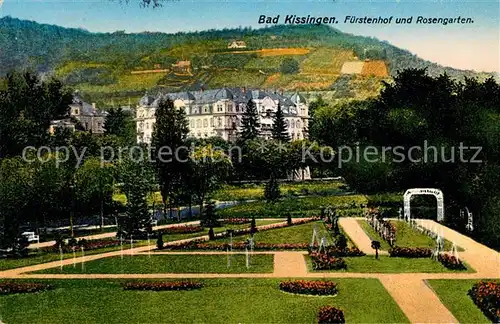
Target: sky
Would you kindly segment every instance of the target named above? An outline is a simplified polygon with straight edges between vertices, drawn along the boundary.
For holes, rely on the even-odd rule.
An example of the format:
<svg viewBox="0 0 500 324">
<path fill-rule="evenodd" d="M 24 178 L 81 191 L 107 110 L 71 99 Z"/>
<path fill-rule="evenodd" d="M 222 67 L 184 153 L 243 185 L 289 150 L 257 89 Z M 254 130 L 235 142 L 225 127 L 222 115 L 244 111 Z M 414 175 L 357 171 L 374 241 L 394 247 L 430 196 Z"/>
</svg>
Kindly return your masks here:
<svg viewBox="0 0 500 324">
<path fill-rule="evenodd" d="M 227 28 L 242 26 L 263 27 L 257 23 L 260 15 L 272 16 L 294 14 L 300 16 L 334 16 L 341 21 L 334 26 L 342 31 L 359 35 L 375 37 L 412 52 L 420 57 L 443 65 L 461 69 L 470 69 L 478 71 L 500 72 L 500 0 L 322 0 L 193 0 L 165 0 L 161 8 L 141 8 L 137 0 L 93 0 L 0 0 L 0 17 L 8 15 L 17 18 L 69 27 L 83 28 L 95 32 L 110 32 L 121 30 L 128 32 L 157 31 L 170 33 L 186 31 Z M 367 16 L 374 17 L 403 17 L 416 16 L 454 18 L 458 16 L 473 18 L 474 24 L 424 25 L 415 23 L 404 25 L 392 23 L 388 25 L 343 24 L 346 15 L 361 17 Z"/>
</svg>

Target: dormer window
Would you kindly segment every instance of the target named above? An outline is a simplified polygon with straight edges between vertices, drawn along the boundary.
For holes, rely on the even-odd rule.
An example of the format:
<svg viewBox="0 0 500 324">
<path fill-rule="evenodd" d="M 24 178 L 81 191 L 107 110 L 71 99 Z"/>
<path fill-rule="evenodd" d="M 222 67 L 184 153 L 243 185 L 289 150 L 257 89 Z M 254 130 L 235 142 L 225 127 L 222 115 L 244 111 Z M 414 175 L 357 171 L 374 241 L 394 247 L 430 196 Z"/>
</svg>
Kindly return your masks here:
<svg viewBox="0 0 500 324">
<path fill-rule="evenodd" d="M 218 104 L 217 107 L 217 112 L 222 112 L 223 110 L 223 105 L 222 104 Z"/>
</svg>

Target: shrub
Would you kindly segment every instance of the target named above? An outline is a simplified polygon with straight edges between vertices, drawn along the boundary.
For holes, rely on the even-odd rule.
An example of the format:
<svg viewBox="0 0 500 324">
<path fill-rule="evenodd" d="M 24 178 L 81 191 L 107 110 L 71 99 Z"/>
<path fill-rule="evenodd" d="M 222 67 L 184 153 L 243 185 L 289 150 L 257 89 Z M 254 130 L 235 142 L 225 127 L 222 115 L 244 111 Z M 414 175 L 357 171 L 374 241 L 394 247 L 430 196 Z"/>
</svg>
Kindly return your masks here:
<svg viewBox="0 0 500 324">
<path fill-rule="evenodd" d="M 300 69 L 298 61 L 294 60 L 296 59 L 289 58 L 287 58 L 283 60 L 281 65 L 280 68 L 280 72 L 284 74 L 294 74 L 298 73 Z"/>
<path fill-rule="evenodd" d="M 413 248 L 409 247 L 394 247 L 389 250 L 389 253 L 391 257 L 397 257 L 416 258 L 420 258 L 431 257 L 433 251 L 429 248 L 421 248 L 417 247 Z"/>
<path fill-rule="evenodd" d="M 213 240 L 215 239 L 215 235 L 214 232 L 213 227 L 210 227 L 208 232 L 209 240 Z"/>
<path fill-rule="evenodd" d="M 347 244 L 347 239 L 344 234 L 339 234 L 336 238 L 335 243 L 336 247 L 340 249 L 341 250 L 346 250 L 347 248 L 348 242 Z"/>
<path fill-rule="evenodd" d="M 280 187 L 278 182 L 276 178 L 272 175 L 270 179 L 266 184 L 264 190 L 264 197 L 267 201 L 268 202 L 273 202 L 277 201 L 280 197 L 281 196 Z"/>
<path fill-rule="evenodd" d="M 337 284 L 331 281 L 318 281 L 300 280 L 295 281 L 288 281 L 280 283 L 280 290 L 282 290 L 290 293 L 312 295 L 334 295 L 338 292 L 337 288 Z"/>
<path fill-rule="evenodd" d="M 45 291 L 55 288 L 51 285 L 39 283 L 28 283 L 6 282 L 0 282 L 0 295 L 6 295 L 20 293 L 33 293 Z"/>
<path fill-rule="evenodd" d="M 255 217 L 252 217 L 250 229 L 250 234 L 253 236 L 258 230 L 256 224 L 256 222 Z"/>
<path fill-rule="evenodd" d="M 447 268 L 455 270 L 466 270 L 466 269 L 465 265 L 461 262 L 461 260 L 452 255 L 445 253 L 438 255 L 438 261 L 440 262 Z"/>
<path fill-rule="evenodd" d="M 346 263 L 342 258 L 328 255 L 327 253 L 311 252 L 310 251 L 309 255 L 311 259 L 313 267 L 313 270 L 335 270 L 346 269 L 347 267 Z"/>
<path fill-rule="evenodd" d="M 472 298 L 473 302 L 480 308 L 485 315 L 487 317 L 494 323 L 500 323 L 500 283 L 496 282 L 488 282 L 482 281 L 473 285 L 473 287 L 468 291 L 468 295 Z"/>
<path fill-rule="evenodd" d="M 157 247 L 158 250 L 162 250 L 164 248 L 163 235 L 160 231 L 158 234 L 157 241 L 156 243 Z"/>
<path fill-rule="evenodd" d="M 159 282 L 152 281 L 148 282 L 128 282 L 123 284 L 123 289 L 128 290 L 142 290 L 157 291 L 188 290 L 199 289 L 203 287 L 203 285 L 201 282 L 185 281 L 160 282 Z"/>
<path fill-rule="evenodd" d="M 345 319 L 344 316 L 343 311 L 332 306 L 324 306 L 320 308 L 318 315 L 318 322 L 319 324 L 326 323 L 345 323 Z"/>
</svg>

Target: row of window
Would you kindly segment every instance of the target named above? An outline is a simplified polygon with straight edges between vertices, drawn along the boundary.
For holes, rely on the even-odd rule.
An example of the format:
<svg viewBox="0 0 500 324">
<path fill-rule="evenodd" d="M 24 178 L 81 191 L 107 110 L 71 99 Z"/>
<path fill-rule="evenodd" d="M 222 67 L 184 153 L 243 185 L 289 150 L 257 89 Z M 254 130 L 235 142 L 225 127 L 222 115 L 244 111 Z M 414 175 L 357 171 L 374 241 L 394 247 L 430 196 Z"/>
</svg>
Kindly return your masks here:
<svg viewBox="0 0 500 324">
<path fill-rule="evenodd" d="M 216 127 L 222 127 L 224 124 L 222 116 L 217 118 L 206 118 L 202 120 L 200 119 L 195 120 L 191 119 L 190 122 L 190 127 L 191 129 L 195 128 L 199 128 L 214 127 L 214 122 Z M 236 126 L 240 126 L 240 120 L 238 119 L 233 119 L 230 122 L 231 124 L 235 124 Z"/>
<path fill-rule="evenodd" d="M 200 119 L 196 120 L 190 119 L 190 128 L 199 128 L 214 127 L 214 118 L 207 118 L 202 120 Z M 290 121 L 286 120 L 285 121 L 286 126 L 292 128 L 301 128 L 301 124 L 300 120 L 295 121 L 293 120 Z M 223 127 L 223 121 L 221 117 L 216 118 L 216 127 Z M 272 128 L 272 125 L 263 123 L 261 127 L 265 129 Z M 149 130 L 153 125 L 147 122 L 145 124 L 145 128 Z M 231 122 L 236 124 L 236 126 L 240 126 L 240 120 L 236 119 Z M 139 129 L 142 130 L 143 128 L 143 123 L 139 123 Z M 100 125 L 97 126 L 100 127 Z"/>
</svg>

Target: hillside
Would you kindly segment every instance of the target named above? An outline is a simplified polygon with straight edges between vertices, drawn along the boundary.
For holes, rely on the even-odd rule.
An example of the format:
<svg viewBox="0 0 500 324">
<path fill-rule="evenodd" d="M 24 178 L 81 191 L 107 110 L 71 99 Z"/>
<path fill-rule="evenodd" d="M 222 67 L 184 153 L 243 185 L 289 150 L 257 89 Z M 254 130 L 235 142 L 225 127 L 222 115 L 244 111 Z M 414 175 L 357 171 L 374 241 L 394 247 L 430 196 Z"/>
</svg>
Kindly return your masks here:
<svg viewBox="0 0 500 324">
<path fill-rule="evenodd" d="M 332 91 L 334 97 L 361 97 L 372 96 L 379 91 L 380 81 L 406 67 L 426 67 L 432 76 L 445 72 L 453 77 L 478 76 L 475 72 L 446 68 L 419 58 L 409 52 L 372 38 L 346 34 L 328 26 L 276 26 L 260 29 L 241 28 L 170 34 L 149 32 L 129 34 L 123 32 L 105 33 L 94 33 L 81 29 L 73 29 L 5 17 L 0 22 L 0 76 L 13 69 L 30 68 L 45 74 L 55 75 L 93 100 L 105 104 L 125 102 L 130 98 L 134 100 L 148 90 L 177 91 L 202 87 L 240 86 L 309 91 Z M 283 62 L 291 58 L 299 64 L 299 73 L 283 74 L 280 69 Z M 227 44 L 236 40 L 246 44 L 244 48 L 229 49 Z M 360 73 L 345 74 L 350 65 L 360 66 Z"/>
</svg>

